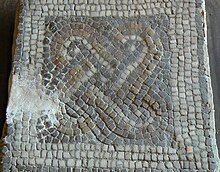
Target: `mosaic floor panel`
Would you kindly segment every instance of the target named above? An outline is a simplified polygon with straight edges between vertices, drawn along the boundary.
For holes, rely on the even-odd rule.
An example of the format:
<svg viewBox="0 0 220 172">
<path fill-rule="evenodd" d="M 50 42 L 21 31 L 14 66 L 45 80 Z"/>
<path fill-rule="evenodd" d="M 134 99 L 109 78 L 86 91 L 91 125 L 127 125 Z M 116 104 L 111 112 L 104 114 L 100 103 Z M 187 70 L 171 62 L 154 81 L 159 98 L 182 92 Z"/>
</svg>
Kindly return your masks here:
<svg viewBox="0 0 220 172">
<path fill-rule="evenodd" d="M 206 33 L 203 2 L 192 0 L 161 0 L 153 1 L 147 0 L 134 1 L 94 0 L 90 1 L 80 0 L 37 0 L 27 1 L 21 0 L 18 30 L 12 75 L 12 84 L 10 98 L 7 113 L 8 135 L 5 139 L 4 158 L 3 162 L 5 171 L 153 171 L 218 171 L 219 162 L 215 140 L 214 112 L 210 82 L 207 50 L 206 43 Z"/>
</svg>

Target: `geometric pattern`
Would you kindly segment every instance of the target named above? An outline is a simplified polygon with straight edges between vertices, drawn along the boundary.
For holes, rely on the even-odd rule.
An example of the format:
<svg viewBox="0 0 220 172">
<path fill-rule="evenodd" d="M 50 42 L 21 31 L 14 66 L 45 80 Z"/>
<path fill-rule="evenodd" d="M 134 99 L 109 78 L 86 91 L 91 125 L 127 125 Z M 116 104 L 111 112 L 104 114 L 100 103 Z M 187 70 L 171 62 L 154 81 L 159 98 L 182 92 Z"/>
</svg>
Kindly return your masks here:
<svg viewBox="0 0 220 172">
<path fill-rule="evenodd" d="M 156 18 L 150 17 L 132 17 L 128 18 L 118 17 L 73 17 L 68 18 L 62 17 L 48 17 L 46 21 L 46 30 L 44 42 L 44 63 L 43 78 L 48 94 L 58 93 L 59 97 L 63 106 L 62 113 L 57 113 L 56 117 L 58 121 L 56 124 L 52 124 L 46 116 L 40 118 L 38 124 L 39 138 L 52 142 L 81 142 L 113 144 L 142 144 L 165 145 L 170 144 L 173 130 L 172 120 L 172 105 L 168 87 L 169 69 L 169 63 L 166 52 L 166 42 L 168 43 L 167 37 L 164 31 L 167 19 L 163 16 L 158 22 Z M 163 38 L 163 44 L 160 42 Z"/>
</svg>

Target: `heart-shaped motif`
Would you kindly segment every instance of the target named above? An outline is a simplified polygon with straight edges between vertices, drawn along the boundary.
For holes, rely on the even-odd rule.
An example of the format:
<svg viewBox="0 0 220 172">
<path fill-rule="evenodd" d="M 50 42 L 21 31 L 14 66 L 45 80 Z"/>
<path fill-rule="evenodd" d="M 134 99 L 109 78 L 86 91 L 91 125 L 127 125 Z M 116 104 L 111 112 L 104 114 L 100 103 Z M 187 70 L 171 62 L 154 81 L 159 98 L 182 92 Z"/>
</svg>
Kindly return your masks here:
<svg viewBox="0 0 220 172">
<path fill-rule="evenodd" d="M 60 122 L 57 124 L 57 130 L 67 135 L 72 135 L 77 136 L 88 133 L 92 134 L 100 141 L 108 144 L 113 143 L 120 143 L 123 139 L 132 141 L 132 142 L 145 140 L 150 137 L 149 133 L 157 132 L 160 127 L 162 119 L 160 116 L 164 110 L 160 107 L 161 101 L 165 106 L 167 102 L 159 97 L 156 101 L 159 94 L 150 88 L 150 84 L 153 84 L 154 80 L 149 81 L 148 79 L 152 74 L 155 79 L 159 73 L 154 72 L 161 59 L 163 50 L 159 37 L 151 27 L 137 20 L 127 21 L 123 23 L 117 22 L 113 20 L 109 22 L 104 21 L 99 23 L 90 18 L 85 20 L 78 18 L 72 18 L 70 22 L 66 22 L 57 18 L 56 21 L 50 21 L 44 42 L 50 52 L 45 61 L 46 72 L 45 73 L 45 84 L 48 90 L 59 92 L 60 98 L 63 103 L 63 113 L 57 114 L 57 118 Z"/>
</svg>

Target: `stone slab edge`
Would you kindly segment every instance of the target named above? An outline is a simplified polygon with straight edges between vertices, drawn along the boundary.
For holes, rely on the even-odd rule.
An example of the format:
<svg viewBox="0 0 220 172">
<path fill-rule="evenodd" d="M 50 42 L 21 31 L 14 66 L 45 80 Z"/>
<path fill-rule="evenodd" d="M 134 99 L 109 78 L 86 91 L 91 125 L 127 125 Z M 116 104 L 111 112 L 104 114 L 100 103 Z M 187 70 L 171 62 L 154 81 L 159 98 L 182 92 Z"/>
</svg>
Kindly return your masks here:
<svg viewBox="0 0 220 172">
<path fill-rule="evenodd" d="M 203 18 L 204 26 L 204 31 L 205 35 L 203 48 L 204 52 L 204 61 L 206 72 L 206 76 L 208 91 L 209 104 L 211 105 L 210 120 L 210 126 L 212 131 L 213 145 L 212 145 L 214 156 L 218 163 L 216 170 L 216 172 L 219 172 L 220 170 L 220 161 L 218 152 L 216 136 L 215 119 L 215 113 L 213 97 L 213 91 L 211 81 L 210 65 L 209 62 L 208 46 L 207 46 L 208 44 L 207 39 L 208 41 L 207 27 L 206 10 L 206 5 L 205 0 L 202 0 L 202 4 L 201 9 L 204 14 Z"/>
</svg>

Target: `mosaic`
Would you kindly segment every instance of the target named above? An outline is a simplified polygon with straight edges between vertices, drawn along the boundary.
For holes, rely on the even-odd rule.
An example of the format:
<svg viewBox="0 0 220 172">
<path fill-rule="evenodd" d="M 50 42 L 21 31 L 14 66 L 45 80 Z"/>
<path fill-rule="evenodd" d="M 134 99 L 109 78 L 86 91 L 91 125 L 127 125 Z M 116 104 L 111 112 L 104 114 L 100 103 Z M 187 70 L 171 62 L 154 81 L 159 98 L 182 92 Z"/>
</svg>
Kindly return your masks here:
<svg viewBox="0 0 220 172">
<path fill-rule="evenodd" d="M 113 0 L 21 0 L 15 52 L 12 73 L 12 83 L 7 112 L 7 119 L 8 133 L 4 140 L 5 145 L 3 149 L 3 171 L 22 172 L 30 171 L 37 172 L 76 172 L 80 171 L 103 172 L 121 171 L 126 172 L 146 171 L 153 172 L 219 172 L 219 160 L 215 137 L 214 111 L 206 41 L 207 37 L 206 30 L 204 2 L 199 0 L 140 0 L 136 1 L 128 0 L 117 1 Z"/>
<path fill-rule="evenodd" d="M 120 144 L 124 143 L 143 144 L 158 144 L 165 145 L 170 139 L 165 131 L 172 133 L 172 123 L 169 125 L 169 116 L 172 115 L 172 105 L 168 87 L 167 86 L 169 74 L 169 57 L 164 56 L 165 51 L 161 42 L 161 36 L 163 36 L 163 41 L 168 41 L 165 31 L 167 22 L 164 15 L 164 23 L 160 23 L 157 18 L 149 18 L 144 17 L 132 18 L 115 18 L 111 17 L 101 18 L 77 17 L 65 18 L 57 17 L 59 18 L 48 17 L 46 24 L 47 30 L 45 34 L 44 45 L 44 57 L 45 69 L 43 74 L 44 78 L 44 83 L 48 90 L 48 95 L 58 91 L 64 107 L 64 111 L 56 116 L 59 121 L 55 128 L 51 127 L 43 130 L 40 132 L 50 140 L 49 136 L 55 136 L 52 141 L 67 140 L 78 141 L 89 140 L 93 142 L 99 141 L 108 144 Z M 43 125 L 39 124 L 38 128 L 42 129 Z M 39 138 L 43 138 L 41 134 Z"/>
</svg>

